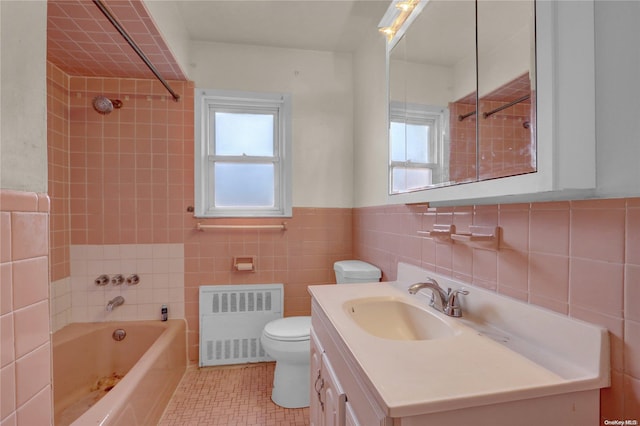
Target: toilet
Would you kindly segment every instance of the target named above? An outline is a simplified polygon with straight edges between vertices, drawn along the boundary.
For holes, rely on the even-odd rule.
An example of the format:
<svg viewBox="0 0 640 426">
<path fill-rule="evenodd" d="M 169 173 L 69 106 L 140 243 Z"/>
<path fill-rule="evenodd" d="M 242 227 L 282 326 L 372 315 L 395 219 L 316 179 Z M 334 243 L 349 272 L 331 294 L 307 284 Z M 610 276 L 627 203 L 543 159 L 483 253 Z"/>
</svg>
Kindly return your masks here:
<svg viewBox="0 0 640 426">
<path fill-rule="evenodd" d="M 309 406 L 310 384 L 310 338 L 311 316 L 296 316 L 277 319 L 266 324 L 261 335 L 261 341 L 263 348 L 267 354 L 276 360 L 276 365 L 272 393 L 272 401 L 276 404 L 285 408 L 300 408 Z M 381 276 L 381 270 L 366 262 L 354 260 L 347 260 L 334 263 L 337 284 L 372 282 L 379 281 Z"/>
</svg>

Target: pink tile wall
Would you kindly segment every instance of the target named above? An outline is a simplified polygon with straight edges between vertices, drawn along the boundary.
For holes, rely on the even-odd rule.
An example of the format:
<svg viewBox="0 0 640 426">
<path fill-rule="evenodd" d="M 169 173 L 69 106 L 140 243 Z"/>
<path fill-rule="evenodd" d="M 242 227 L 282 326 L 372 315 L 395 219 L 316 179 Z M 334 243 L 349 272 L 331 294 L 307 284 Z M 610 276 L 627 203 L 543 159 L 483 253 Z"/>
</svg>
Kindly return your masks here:
<svg viewBox="0 0 640 426">
<path fill-rule="evenodd" d="M 50 328 L 49 309 L 48 226 L 50 205 L 48 195 L 5 190 L 0 190 L 0 378 L 0 425 L 49 425 L 52 413 Z"/>
<path fill-rule="evenodd" d="M 466 97 L 465 99 L 455 102 L 449 104 L 450 114 L 450 123 L 451 139 L 450 146 L 450 180 L 457 182 L 475 180 L 477 175 L 476 166 L 476 123 L 477 119 L 475 115 L 469 116 L 460 121 L 459 116 L 468 114 L 475 110 L 475 92 L 472 96 Z"/>
<path fill-rule="evenodd" d="M 48 162 L 48 193 L 51 201 L 50 222 L 50 247 L 51 281 L 55 281 L 70 275 L 70 260 L 69 256 L 70 230 L 69 192 L 70 184 L 69 151 L 69 77 L 52 63 L 47 62 L 47 140 Z"/>
<path fill-rule="evenodd" d="M 163 86 L 156 80 L 72 77 L 70 83 L 70 178 L 71 244 L 173 243 L 182 241 L 187 206 L 193 203 L 193 82 L 171 81 L 170 85 L 182 96 L 179 102 L 174 102 Z M 107 115 L 101 115 L 92 109 L 92 99 L 99 94 L 123 101 L 123 106 Z"/>
<path fill-rule="evenodd" d="M 191 227 L 185 230 L 185 304 L 186 316 L 189 326 L 189 355 L 192 363 L 198 360 L 198 286 L 216 284 L 284 283 L 284 316 L 310 315 L 310 298 L 306 287 L 311 284 L 336 283 L 332 264 L 336 261 L 352 258 L 352 208 L 293 208 L 293 218 L 286 219 L 287 231 L 262 230 L 258 231 L 196 231 Z M 233 271 L 233 256 L 254 256 L 256 255 L 256 273 Z M 204 223 L 226 224 L 253 223 L 268 224 L 282 222 L 276 219 L 262 220 L 250 219 L 208 221 Z"/>
<path fill-rule="evenodd" d="M 522 123 L 531 121 L 531 101 L 525 101 L 485 118 L 481 118 L 479 132 L 479 157 L 480 169 L 479 174 L 481 180 L 510 175 L 533 172 L 535 168 L 532 164 L 532 147 L 530 142 L 532 135 L 532 127 L 526 128 Z M 481 111 L 491 111 L 506 104 L 506 102 L 485 100 L 480 99 L 480 105 Z"/>
<path fill-rule="evenodd" d="M 481 98 L 479 102 L 480 115 L 474 114 L 460 121 L 459 117 L 475 111 L 475 92 L 450 104 L 450 126 L 451 132 L 450 155 L 450 179 L 459 182 L 478 179 L 482 180 L 511 175 L 527 173 L 535 171 L 535 158 L 531 157 L 535 149 L 535 137 L 536 119 L 531 113 L 532 104 L 535 100 L 535 92 L 531 91 L 529 75 L 524 74 Z M 484 118 L 482 113 L 488 112 L 531 93 L 531 98 Z M 476 146 L 476 125 L 478 119 L 479 121 L 478 146 Z M 476 172 L 476 159 L 477 155 L 480 169 Z M 523 126 L 526 121 L 528 126 Z"/>
<path fill-rule="evenodd" d="M 601 391 L 601 419 L 640 419 L 640 198 L 441 208 L 429 208 L 425 206 L 388 206 L 354 209 L 354 256 L 382 267 L 384 279 L 394 280 L 397 261 L 415 264 L 576 318 L 607 327 L 611 336 L 612 387 Z M 435 224 L 455 224 L 457 232 L 464 232 L 470 224 L 501 226 L 500 246 L 499 250 L 483 250 L 448 241 L 439 241 L 422 236 L 417 231 L 430 229 Z"/>
</svg>

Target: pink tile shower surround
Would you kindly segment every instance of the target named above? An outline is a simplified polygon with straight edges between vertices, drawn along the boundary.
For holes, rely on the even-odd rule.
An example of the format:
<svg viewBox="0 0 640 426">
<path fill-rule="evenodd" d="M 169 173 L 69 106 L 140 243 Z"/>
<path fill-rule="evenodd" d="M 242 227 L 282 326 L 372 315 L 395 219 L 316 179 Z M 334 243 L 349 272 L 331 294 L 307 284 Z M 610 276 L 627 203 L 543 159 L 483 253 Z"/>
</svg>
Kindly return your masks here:
<svg viewBox="0 0 640 426">
<path fill-rule="evenodd" d="M 48 249 L 49 197 L 45 194 L 22 192 L 3 189 L 0 193 L 0 278 L 0 391 L 2 395 L 0 406 L 0 425 L 30 425 L 49 424 L 52 414 L 51 366 L 49 302 Z"/>
<path fill-rule="evenodd" d="M 602 419 L 638 419 L 640 415 L 640 367 L 640 321 L 640 268 L 638 254 L 640 250 L 640 198 L 592 200 L 522 204 L 441 208 L 431 208 L 416 205 L 371 207 L 354 209 L 354 256 L 382 267 L 384 280 L 394 280 L 397 262 L 407 262 L 580 319 L 607 327 L 611 333 L 612 349 L 612 387 L 602 391 L 601 412 Z M 469 223 L 500 226 L 502 231 L 499 251 L 471 248 L 462 244 L 425 238 L 417 232 L 430 229 L 435 224 L 455 224 L 458 232 L 468 232 Z"/>
</svg>

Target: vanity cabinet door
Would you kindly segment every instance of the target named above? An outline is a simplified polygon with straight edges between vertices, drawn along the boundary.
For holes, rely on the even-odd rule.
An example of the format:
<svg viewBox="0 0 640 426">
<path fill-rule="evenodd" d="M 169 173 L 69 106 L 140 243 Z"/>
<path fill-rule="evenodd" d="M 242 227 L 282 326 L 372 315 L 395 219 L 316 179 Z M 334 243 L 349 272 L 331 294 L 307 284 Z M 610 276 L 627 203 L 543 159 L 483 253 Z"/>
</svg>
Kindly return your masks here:
<svg viewBox="0 0 640 426">
<path fill-rule="evenodd" d="M 355 413 L 352 406 L 349 402 L 346 403 L 345 418 L 345 426 L 361 426 L 361 424 L 359 423 Z"/>
<path fill-rule="evenodd" d="M 311 336 L 311 357 L 310 361 L 311 371 L 310 420 L 311 426 L 345 426 L 345 410 L 346 396 L 338 380 L 329 360 L 323 350 L 315 334 L 312 329 Z"/>
<path fill-rule="evenodd" d="M 324 426 L 345 426 L 345 411 L 346 395 L 339 383 L 331 364 L 325 354 L 323 354 L 322 365 L 322 376 L 324 380 Z"/>
<path fill-rule="evenodd" d="M 310 405 L 309 409 L 310 421 L 310 426 L 321 426 L 324 424 L 321 417 L 322 411 L 320 398 L 321 394 L 318 390 L 322 379 L 322 355 L 323 351 L 312 328 L 311 332 L 310 345 L 310 385 Z"/>
</svg>

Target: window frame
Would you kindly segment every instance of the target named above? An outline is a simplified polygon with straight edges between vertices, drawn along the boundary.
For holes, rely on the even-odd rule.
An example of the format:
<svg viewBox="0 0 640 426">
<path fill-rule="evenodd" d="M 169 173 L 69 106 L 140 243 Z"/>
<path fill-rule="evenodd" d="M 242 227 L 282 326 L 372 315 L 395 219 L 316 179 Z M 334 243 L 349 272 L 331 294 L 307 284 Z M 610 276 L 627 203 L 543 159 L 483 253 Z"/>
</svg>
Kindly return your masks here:
<svg viewBox="0 0 640 426">
<path fill-rule="evenodd" d="M 195 148 L 194 152 L 195 196 L 194 216 L 200 218 L 241 217 L 292 217 L 292 212 L 291 109 L 291 95 L 286 93 L 267 93 L 205 89 L 195 88 Z M 216 112 L 255 113 L 274 113 L 274 144 L 273 157 L 265 156 L 230 155 L 218 156 L 213 151 L 215 128 L 211 118 Z M 215 205 L 215 172 L 214 167 L 216 163 L 262 164 L 274 163 L 274 207 L 250 207 L 221 207 Z"/>
</svg>

